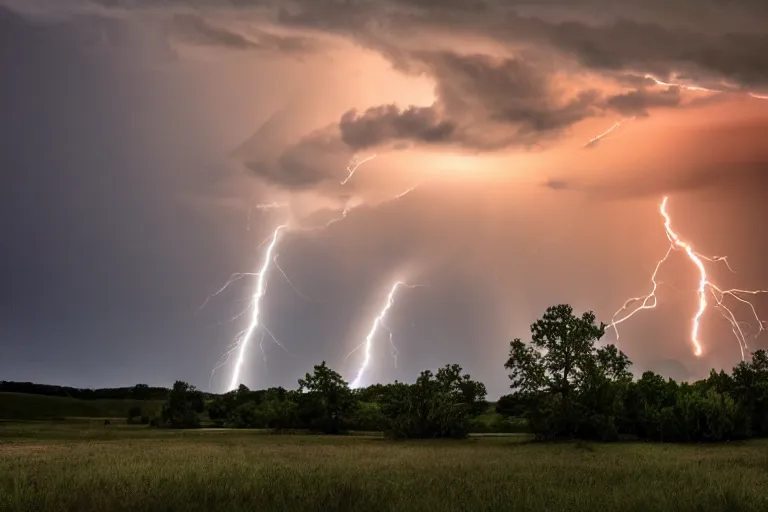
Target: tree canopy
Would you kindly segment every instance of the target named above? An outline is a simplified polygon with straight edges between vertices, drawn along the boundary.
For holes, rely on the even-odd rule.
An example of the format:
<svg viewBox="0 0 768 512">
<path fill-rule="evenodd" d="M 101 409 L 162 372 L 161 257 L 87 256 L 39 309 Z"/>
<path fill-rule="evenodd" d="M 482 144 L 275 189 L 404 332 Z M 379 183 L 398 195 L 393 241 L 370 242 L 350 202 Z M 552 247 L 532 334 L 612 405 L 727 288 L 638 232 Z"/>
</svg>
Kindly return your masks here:
<svg viewBox="0 0 768 512">
<path fill-rule="evenodd" d="M 500 398 L 492 408 L 486 401 L 486 387 L 455 364 L 421 372 L 413 383 L 374 384 L 366 388 L 351 390 L 341 375 L 322 362 L 298 381 L 297 389 L 271 388 L 254 391 L 243 385 L 223 395 L 205 395 L 185 382 L 176 382 L 162 411 L 162 424 L 174 427 L 198 427 L 200 413 L 205 409 L 214 424 L 238 428 L 302 429 L 333 434 L 351 431 L 381 431 L 394 438 L 466 437 L 471 431 L 531 431 L 538 439 L 575 438 L 609 441 L 627 437 L 661 441 L 708 442 L 768 435 L 768 353 L 758 349 L 749 361 L 740 362 L 731 373 L 713 370 L 707 378 L 693 383 L 679 383 L 649 371 L 634 380 L 629 358 L 614 345 L 600 343 L 606 329 L 590 311 L 577 316 L 569 304 L 551 306 L 530 327 L 530 340 L 515 339 L 510 342 L 509 356 L 504 365 L 509 373 L 511 393 Z M 133 398 L 146 396 L 146 388 L 140 385 L 130 389 Z"/>
<path fill-rule="evenodd" d="M 625 435 L 672 441 L 713 441 L 768 434 L 768 400 L 768 359 L 764 350 L 755 352 L 752 361 L 739 363 L 731 375 L 713 370 L 708 379 L 691 384 L 665 379 L 652 372 L 645 372 L 639 380 L 633 381 L 628 357 L 613 345 L 595 346 L 604 334 L 605 324 L 596 325 L 594 313 L 588 312 L 577 318 L 568 304 L 549 307 L 542 317 L 531 326 L 531 339 L 528 344 L 517 338 L 510 343 L 510 356 L 505 366 L 509 371 L 513 393 L 500 400 L 500 412 L 507 414 L 522 414 L 527 418 L 531 430 L 540 438 L 574 437 L 613 440 Z"/>
</svg>

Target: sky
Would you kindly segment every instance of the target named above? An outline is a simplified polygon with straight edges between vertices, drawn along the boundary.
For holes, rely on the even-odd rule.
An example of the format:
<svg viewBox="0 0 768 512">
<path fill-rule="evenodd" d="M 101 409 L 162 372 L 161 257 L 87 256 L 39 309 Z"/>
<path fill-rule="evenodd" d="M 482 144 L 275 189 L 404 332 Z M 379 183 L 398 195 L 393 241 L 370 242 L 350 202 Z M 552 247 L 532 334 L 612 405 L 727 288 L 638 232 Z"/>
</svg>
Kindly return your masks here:
<svg viewBox="0 0 768 512">
<path fill-rule="evenodd" d="M 323 360 L 351 382 L 363 361 L 362 343 L 397 280 L 420 286 L 398 290 L 383 329 L 373 337 L 362 383 L 413 381 L 420 371 L 456 362 L 487 386 L 490 398 L 510 392 L 505 363 L 512 338 L 530 339 L 529 325 L 551 305 L 568 303 L 608 324 L 627 299 L 651 293 L 653 269 L 670 247 L 659 207 L 665 195 L 673 230 L 700 255 L 729 257 L 727 261 L 704 261 L 710 279 L 723 289 L 768 289 L 765 242 L 768 183 L 768 6 L 763 1 L 491 0 L 0 0 L 0 379 L 89 387 L 187 382 L 214 393 L 227 390 L 239 348 L 231 344 L 249 324 L 258 277 L 248 274 L 217 294 L 233 273 L 257 273 L 274 228 L 285 223 L 266 274 L 258 327 L 244 353 L 240 381 L 253 388 L 276 386 L 295 388 L 297 379 Z M 729 369 L 741 360 L 740 345 L 709 294 L 698 337 L 703 353 L 695 356 L 690 329 L 699 305 L 697 268 L 682 250 L 676 250 L 658 272 L 657 307 L 641 311 L 604 336 L 631 357 L 636 372 L 652 370 L 677 379 L 701 379 L 712 367 Z M 768 337 L 747 305 L 726 297 L 750 349 L 768 348 Z M 768 319 L 768 296 L 748 296 L 760 318 Z M 348 177 L 349 163 L 375 155 Z"/>
</svg>

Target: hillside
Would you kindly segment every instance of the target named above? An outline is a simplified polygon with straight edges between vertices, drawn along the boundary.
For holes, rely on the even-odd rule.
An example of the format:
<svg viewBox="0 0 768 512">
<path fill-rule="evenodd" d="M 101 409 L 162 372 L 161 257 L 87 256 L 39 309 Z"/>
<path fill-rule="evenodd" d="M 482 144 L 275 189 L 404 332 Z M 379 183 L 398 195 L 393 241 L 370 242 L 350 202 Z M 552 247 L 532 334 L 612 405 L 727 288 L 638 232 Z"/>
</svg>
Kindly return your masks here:
<svg viewBox="0 0 768 512">
<path fill-rule="evenodd" d="M 0 419 L 12 419 L 23 420 L 46 419 L 81 418 L 126 418 L 130 408 L 136 406 L 141 407 L 145 413 L 159 408 L 162 402 L 158 401 L 146 401 L 127 399 L 123 400 L 113 399 L 81 400 L 73 398 L 17 393 L 0 392 Z"/>
</svg>

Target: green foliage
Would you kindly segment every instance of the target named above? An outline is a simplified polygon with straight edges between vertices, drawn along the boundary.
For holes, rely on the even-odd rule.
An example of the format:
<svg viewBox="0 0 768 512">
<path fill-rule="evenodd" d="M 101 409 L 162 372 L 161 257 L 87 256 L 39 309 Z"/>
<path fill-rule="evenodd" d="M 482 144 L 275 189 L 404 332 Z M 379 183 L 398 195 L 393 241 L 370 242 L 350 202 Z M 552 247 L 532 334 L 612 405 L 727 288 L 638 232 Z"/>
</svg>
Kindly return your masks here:
<svg viewBox="0 0 768 512">
<path fill-rule="evenodd" d="M 516 414 L 502 414 L 497 411 L 498 403 L 494 404 L 490 404 L 483 413 L 469 420 L 469 429 L 470 433 L 525 433 L 529 432 L 528 421 L 524 418 Z"/>
<path fill-rule="evenodd" d="M 204 411 L 204 405 L 202 393 L 186 382 L 176 381 L 169 395 L 168 402 L 162 407 L 161 416 L 163 422 L 170 427 L 175 428 L 195 428 L 200 426 L 200 423 L 198 414 Z"/>
<path fill-rule="evenodd" d="M 277 396 L 273 396 L 266 399 L 260 406 L 261 417 L 265 427 L 276 430 L 283 430 L 297 427 L 298 417 L 298 405 L 295 399 L 285 396 L 281 397 Z"/>
<path fill-rule="evenodd" d="M 461 367 L 457 365 L 446 365 L 434 374 L 430 371 L 423 371 L 415 383 L 411 385 L 398 383 L 390 386 L 382 401 L 382 412 L 387 419 L 388 424 L 387 433 L 393 437 L 429 438 L 444 437 L 463 438 L 469 433 L 470 420 L 484 411 L 487 406 L 485 401 L 486 391 L 483 384 L 472 380 L 468 374 L 461 375 Z"/>
<path fill-rule="evenodd" d="M 561 305 L 548 308 L 543 317 L 531 326 L 532 340 L 527 344 L 518 339 L 511 341 L 510 357 L 506 364 L 515 393 L 501 398 L 497 411 L 510 415 L 522 415 L 528 419 L 531 429 L 540 440 L 566 436 L 607 441 L 630 435 L 660 441 L 711 442 L 745 438 L 754 435 L 768 435 L 768 354 L 761 350 L 754 353 L 751 361 L 740 363 L 731 374 L 712 371 L 708 379 L 691 384 L 679 384 L 648 371 L 633 383 L 628 358 L 612 345 L 596 348 L 595 344 L 603 335 L 605 325 L 597 326 L 592 312 L 576 318 L 570 306 Z"/>
<path fill-rule="evenodd" d="M 604 334 L 605 324 L 595 324 L 595 315 L 590 311 L 577 318 L 568 304 L 549 307 L 542 317 L 531 325 L 532 340 L 528 345 L 518 338 L 510 342 L 510 356 L 505 366 L 510 371 L 511 387 L 518 392 L 516 408 L 524 410 L 533 431 L 539 437 L 545 439 L 563 436 L 575 436 L 609 440 L 618 438 L 617 418 L 622 414 L 623 398 L 627 384 L 631 381 L 630 363 L 627 357 L 611 345 L 596 349 L 595 344 Z M 513 399 L 509 398 L 505 401 L 510 404 Z"/>
<path fill-rule="evenodd" d="M 386 418 L 383 413 L 381 404 L 378 402 L 369 402 L 357 401 L 355 410 L 354 410 L 350 424 L 351 429 L 363 431 L 381 431 L 386 423 Z"/>
<path fill-rule="evenodd" d="M 525 414 L 526 408 L 526 402 L 519 393 L 513 393 L 515 394 L 504 395 L 499 398 L 495 405 L 495 412 L 504 416 L 512 416 L 521 417 Z"/>
<path fill-rule="evenodd" d="M 333 434 L 341 432 L 345 430 L 348 417 L 354 409 L 354 397 L 346 381 L 323 361 L 320 365 L 315 365 L 313 374 L 307 373 L 304 379 L 299 379 L 299 416 L 311 429 Z"/>
</svg>

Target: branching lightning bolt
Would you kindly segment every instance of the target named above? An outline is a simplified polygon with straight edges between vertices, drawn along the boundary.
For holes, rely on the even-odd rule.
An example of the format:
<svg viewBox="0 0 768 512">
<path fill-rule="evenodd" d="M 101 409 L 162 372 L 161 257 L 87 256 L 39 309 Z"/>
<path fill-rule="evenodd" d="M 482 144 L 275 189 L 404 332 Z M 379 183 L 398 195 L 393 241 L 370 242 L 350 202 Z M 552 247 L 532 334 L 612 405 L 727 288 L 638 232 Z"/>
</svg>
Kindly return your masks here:
<svg viewBox="0 0 768 512">
<path fill-rule="evenodd" d="M 274 253 L 281 231 L 288 226 L 282 225 L 277 227 L 270 237 L 264 240 L 258 247 L 268 243 L 261 269 L 256 273 L 236 273 L 218 290 L 207 298 L 200 308 L 204 307 L 210 299 L 220 294 L 236 281 L 247 276 L 254 276 L 258 278 L 255 291 L 250 301 L 251 320 L 247 328 L 238 335 L 233 343 L 214 368 L 211 375 L 228 361 L 230 356 L 237 351 L 237 357 L 233 370 L 229 390 L 237 387 L 245 357 L 246 350 L 257 329 L 262 329 L 260 348 L 265 359 L 263 344 L 264 334 L 268 334 L 276 344 L 286 349 L 268 328 L 261 323 L 260 315 L 261 301 L 266 292 L 266 276 L 272 264 L 280 272 L 290 286 L 300 297 L 311 301 L 315 301 L 303 293 L 295 286 L 278 262 L 278 255 Z M 355 156 L 347 167 L 347 177 L 340 184 L 345 185 L 352 177 L 360 165 L 373 159 L 378 155 L 374 155 L 361 159 Z M 288 203 L 268 202 L 255 205 L 258 210 L 268 210 L 287 207 Z M 327 228 L 332 224 L 346 218 L 349 213 L 358 206 L 348 206 L 343 209 L 340 217 L 332 219 L 322 227 Z M 399 199 L 416 189 L 419 183 L 394 196 L 391 200 Z M 392 334 L 386 326 L 381 323 L 381 327 L 390 333 L 390 339 L 396 364 L 397 351 L 392 340 Z M 399 284 L 412 287 L 403 283 L 395 283 L 392 294 Z M 370 355 L 367 350 L 365 365 L 367 366 Z M 250 229 L 250 209 L 248 219 Z M 244 314 L 244 312 L 239 314 L 236 318 Z M 361 377 L 364 368 L 360 372 Z"/>
<path fill-rule="evenodd" d="M 277 260 L 278 260 L 279 254 L 276 254 L 273 259 L 274 264 L 278 271 L 279 271 L 286 281 L 296 294 L 305 299 L 310 301 L 315 302 L 314 300 L 303 293 L 296 287 L 290 279 L 287 274 L 279 264 Z"/>
<path fill-rule="evenodd" d="M 653 81 L 657 85 L 669 87 L 676 87 L 691 91 L 702 92 L 710 92 L 717 93 L 722 91 L 711 89 L 705 87 L 694 85 L 687 85 L 683 84 L 666 82 L 660 80 L 654 76 L 647 73 L 644 77 Z"/>
<path fill-rule="evenodd" d="M 208 296 L 202 304 L 198 309 L 198 311 L 202 310 L 212 298 L 213 298 L 224 292 L 230 285 L 239 280 L 247 276 L 258 276 L 258 273 L 233 273 L 224 285 L 218 290 L 212 294 Z"/>
<path fill-rule="evenodd" d="M 720 93 L 727 92 L 722 90 L 706 88 L 706 87 L 695 85 L 689 85 L 662 81 L 650 74 L 645 74 L 645 78 L 653 81 L 657 85 L 669 87 L 676 87 L 687 90 L 698 92 Z M 746 94 L 753 98 L 763 100 L 768 100 L 768 95 L 764 95 L 747 91 Z"/>
<path fill-rule="evenodd" d="M 396 357 L 397 351 L 392 340 L 392 332 L 388 329 L 384 323 L 384 319 L 394 303 L 394 300 L 397 289 L 402 286 L 409 288 L 415 288 L 420 285 L 410 285 L 400 281 L 396 281 L 391 287 L 384 306 L 374 320 L 370 329 L 363 343 L 354 349 L 348 354 L 347 358 L 360 348 L 364 348 L 364 357 L 354 379 L 350 385 L 351 388 L 359 388 L 363 376 L 370 362 L 372 345 L 374 337 L 381 327 L 390 334 L 390 342 L 394 348 L 393 357 Z"/>
<path fill-rule="evenodd" d="M 610 325 L 619 337 L 617 326 L 642 310 L 655 308 L 657 304 L 656 292 L 658 287 L 657 275 L 661 267 L 675 250 L 682 250 L 698 270 L 699 279 L 696 291 L 698 298 L 698 307 L 691 321 L 690 340 L 693 346 L 694 354 L 699 357 L 702 353 L 702 347 L 700 339 L 700 321 L 708 306 L 707 296 L 711 295 L 714 300 L 714 306 L 730 324 L 740 349 L 742 361 L 749 348 L 743 325 L 748 323 L 737 320 L 734 313 L 723 301 L 727 295 L 749 307 L 758 325 L 755 337 L 766 328 L 766 322 L 759 318 L 755 306 L 743 296 L 768 293 L 768 290 L 722 289 L 709 280 L 704 262 L 723 262 L 732 273 L 733 271 L 725 256 L 705 256 L 695 251 L 689 243 L 683 241 L 671 227 L 671 218 L 666 210 L 668 198 L 664 197 L 660 205 L 660 213 L 664 220 L 665 232 L 670 244 L 666 254 L 657 264 L 651 278 L 653 285 L 651 292 L 644 296 L 631 298 L 615 313 Z M 640 305 L 631 310 L 632 305 L 639 302 Z"/>
<path fill-rule="evenodd" d="M 346 169 L 347 173 L 347 177 L 339 183 L 344 186 L 353 176 L 359 167 L 363 164 L 374 159 L 378 155 L 374 154 L 372 155 L 361 159 L 356 155 L 353 156 Z"/>
<path fill-rule="evenodd" d="M 251 303 L 252 311 L 251 320 L 247 328 L 239 337 L 237 349 L 237 357 L 228 389 L 232 390 L 236 389 L 239 383 L 240 375 L 244 361 L 246 350 L 257 329 L 261 327 L 268 332 L 275 342 L 282 346 L 276 338 L 260 322 L 261 300 L 266 290 L 266 277 L 271 265 L 274 261 L 272 254 L 278 242 L 281 231 L 288 226 L 280 225 L 274 231 L 264 256 L 263 262 L 259 272 L 255 291 L 252 298 Z"/>
<path fill-rule="evenodd" d="M 330 220 L 323 226 L 320 228 L 322 229 L 326 228 L 346 218 L 350 212 L 357 208 L 359 205 L 353 206 L 347 206 L 342 210 L 341 215 Z M 390 199 L 384 202 L 386 203 L 400 199 L 413 191 L 418 188 L 421 184 L 419 183 L 408 188 L 402 192 L 394 196 Z"/>
<path fill-rule="evenodd" d="M 645 74 L 644 78 L 653 81 L 655 85 L 667 87 L 674 87 L 690 91 L 698 92 L 717 93 L 722 93 L 727 91 L 717 89 L 713 89 L 693 84 L 689 85 L 680 83 L 670 82 L 663 81 L 650 74 Z M 631 121 L 636 118 L 634 117 L 628 119 L 624 119 L 616 122 L 606 130 L 592 138 L 583 146 L 586 149 L 594 146 L 603 139 L 613 133 L 623 124 L 627 121 Z M 761 100 L 768 100 L 768 95 L 755 93 L 755 92 L 746 91 L 746 94 L 750 97 Z"/>
</svg>

